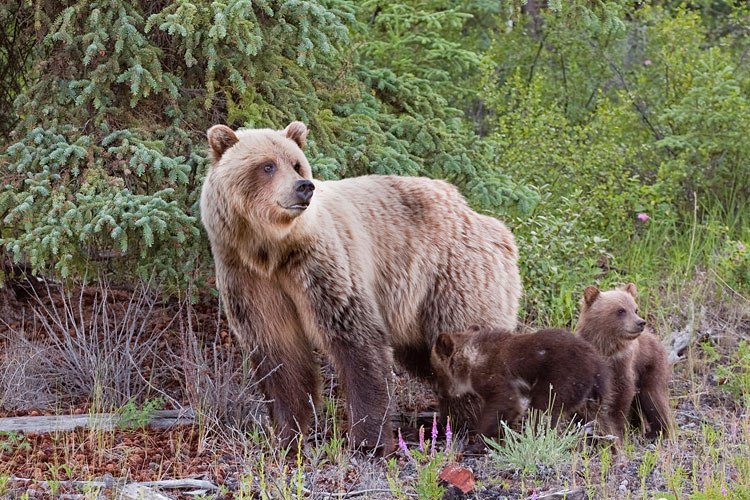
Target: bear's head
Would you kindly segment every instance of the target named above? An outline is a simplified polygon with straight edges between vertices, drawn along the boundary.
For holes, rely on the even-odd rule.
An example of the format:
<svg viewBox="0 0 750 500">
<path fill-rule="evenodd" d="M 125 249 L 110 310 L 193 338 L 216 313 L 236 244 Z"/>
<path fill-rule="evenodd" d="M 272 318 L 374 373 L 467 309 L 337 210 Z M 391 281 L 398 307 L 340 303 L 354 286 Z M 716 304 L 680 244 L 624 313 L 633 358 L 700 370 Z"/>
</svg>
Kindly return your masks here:
<svg viewBox="0 0 750 500">
<path fill-rule="evenodd" d="M 441 333 L 437 338 L 431 353 L 431 362 L 439 387 L 451 397 L 457 397 L 474 392 L 471 379 L 474 372 L 484 370 L 487 364 L 491 364 L 494 349 L 502 343 L 497 341 L 500 334 L 472 325 L 467 331 Z"/>
<path fill-rule="evenodd" d="M 631 283 L 622 288 L 602 292 L 595 286 L 589 286 L 585 288 L 581 312 L 576 330 L 593 340 L 600 346 L 600 351 L 616 351 L 629 341 L 634 340 L 644 331 L 647 322 L 639 316 L 636 300 L 637 296 L 636 286 Z M 603 349 L 606 346 L 610 348 Z"/>
<path fill-rule="evenodd" d="M 254 231 L 281 229 L 289 225 L 309 208 L 312 201 L 315 185 L 312 180 L 311 168 L 302 150 L 309 131 L 303 123 L 294 121 L 283 130 L 261 129 L 250 129 L 234 131 L 225 125 L 215 125 L 207 131 L 212 163 L 208 178 L 212 186 L 212 196 L 221 196 L 228 212 L 237 216 Z"/>
</svg>

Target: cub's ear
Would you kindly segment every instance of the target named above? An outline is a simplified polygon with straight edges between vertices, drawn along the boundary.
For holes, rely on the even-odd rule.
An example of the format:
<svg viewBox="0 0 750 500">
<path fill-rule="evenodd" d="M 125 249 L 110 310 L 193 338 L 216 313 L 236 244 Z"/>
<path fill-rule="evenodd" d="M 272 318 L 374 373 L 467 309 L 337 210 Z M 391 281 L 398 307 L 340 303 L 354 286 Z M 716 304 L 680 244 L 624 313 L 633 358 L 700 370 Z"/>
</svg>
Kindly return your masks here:
<svg viewBox="0 0 750 500">
<path fill-rule="evenodd" d="M 624 287 L 624 291 L 628 293 L 635 299 L 637 298 L 637 289 L 635 284 L 633 283 L 629 283 Z"/>
<path fill-rule="evenodd" d="M 449 357 L 453 354 L 454 350 L 454 342 L 452 336 L 448 333 L 443 333 L 439 335 L 435 344 L 435 351 L 441 358 L 445 359 Z"/>
<path fill-rule="evenodd" d="M 286 137 L 295 141 L 300 148 L 304 148 L 309 131 L 304 123 L 297 121 L 293 121 L 282 131 Z"/>
<path fill-rule="evenodd" d="M 595 286 L 591 285 L 586 287 L 584 291 L 584 305 L 591 306 L 596 299 L 600 295 L 600 290 Z"/>
<path fill-rule="evenodd" d="M 215 163 L 222 157 L 226 150 L 238 142 L 238 138 L 234 131 L 225 125 L 215 125 L 207 131 L 208 142 L 211 149 L 212 157 L 212 162 Z"/>
</svg>

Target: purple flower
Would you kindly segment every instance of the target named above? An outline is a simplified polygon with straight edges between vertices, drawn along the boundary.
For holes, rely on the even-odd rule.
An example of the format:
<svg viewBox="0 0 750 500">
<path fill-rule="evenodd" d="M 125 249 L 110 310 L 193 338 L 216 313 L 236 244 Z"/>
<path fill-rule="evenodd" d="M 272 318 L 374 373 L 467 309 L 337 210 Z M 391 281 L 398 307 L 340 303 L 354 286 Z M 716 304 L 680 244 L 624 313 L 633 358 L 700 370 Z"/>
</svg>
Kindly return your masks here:
<svg viewBox="0 0 750 500">
<path fill-rule="evenodd" d="M 737 245 L 737 249 L 741 252 L 742 252 L 746 249 L 745 245 L 741 242 L 738 242 Z"/>
<path fill-rule="evenodd" d="M 722 497 L 723 496 L 727 496 L 727 491 L 725 485 L 722 485 L 721 490 Z"/>
<path fill-rule="evenodd" d="M 446 430 L 445 432 L 446 436 L 446 448 L 450 448 L 451 447 L 452 439 L 452 432 L 450 424 L 450 418 L 448 415 L 447 419 Z"/>
<path fill-rule="evenodd" d="M 531 500 L 537 500 L 538 496 L 536 491 L 534 491 L 531 496 L 530 499 Z"/>
<path fill-rule="evenodd" d="M 644 223 L 650 220 L 650 216 L 646 213 L 641 213 L 637 214 L 637 219 L 642 222 Z"/>
<path fill-rule="evenodd" d="M 399 427 L 398 434 L 398 447 L 407 458 L 411 459 L 411 455 L 405 442 L 402 436 L 400 428 Z"/>
<path fill-rule="evenodd" d="M 425 430 L 423 424 L 419 429 L 419 449 L 420 453 L 425 451 L 424 446 L 424 434 Z"/>
<path fill-rule="evenodd" d="M 436 442 L 438 434 L 436 415 L 434 412 L 433 417 L 433 422 L 431 434 L 431 451 L 430 449 L 431 456 L 434 456 L 435 452 Z"/>
<path fill-rule="evenodd" d="M 652 63 L 653 62 L 649 59 L 647 59 L 643 61 L 643 64 L 646 66 L 650 66 Z"/>
</svg>

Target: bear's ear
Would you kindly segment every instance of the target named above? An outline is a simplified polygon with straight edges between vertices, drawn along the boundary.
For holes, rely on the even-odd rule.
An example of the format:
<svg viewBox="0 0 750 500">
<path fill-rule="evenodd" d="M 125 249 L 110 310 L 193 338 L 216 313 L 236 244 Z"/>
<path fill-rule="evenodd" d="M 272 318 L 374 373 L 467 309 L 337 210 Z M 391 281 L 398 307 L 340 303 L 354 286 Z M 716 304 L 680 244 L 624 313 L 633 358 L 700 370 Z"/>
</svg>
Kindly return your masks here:
<svg viewBox="0 0 750 500">
<path fill-rule="evenodd" d="M 595 286 L 591 285 L 586 287 L 584 291 L 584 304 L 587 306 L 591 306 L 596 299 L 600 295 L 600 290 Z"/>
<path fill-rule="evenodd" d="M 223 155 L 225 151 L 238 142 L 238 138 L 234 131 L 225 125 L 215 125 L 207 131 L 208 142 L 211 149 L 213 163 L 217 162 Z"/>
<path fill-rule="evenodd" d="M 289 124 L 284 130 L 283 132 L 286 137 L 295 141 L 300 148 L 304 148 L 304 147 L 309 131 L 304 123 L 298 121 L 294 121 Z"/>
<path fill-rule="evenodd" d="M 452 336 L 448 333 L 443 333 L 438 336 L 435 346 L 435 351 L 440 357 L 445 359 L 449 357 L 453 354 L 454 348 L 454 342 Z"/>
<path fill-rule="evenodd" d="M 637 299 L 637 289 L 635 284 L 633 283 L 629 283 L 624 287 L 624 291 L 628 293 L 635 299 Z"/>
</svg>

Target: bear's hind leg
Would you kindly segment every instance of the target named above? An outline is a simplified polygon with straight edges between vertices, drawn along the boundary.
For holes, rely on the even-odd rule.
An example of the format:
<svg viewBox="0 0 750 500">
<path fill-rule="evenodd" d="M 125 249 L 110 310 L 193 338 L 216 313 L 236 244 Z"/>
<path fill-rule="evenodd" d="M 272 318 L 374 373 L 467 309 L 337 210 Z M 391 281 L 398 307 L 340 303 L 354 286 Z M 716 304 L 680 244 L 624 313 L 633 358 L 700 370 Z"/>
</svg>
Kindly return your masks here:
<svg viewBox="0 0 750 500">
<path fill-rule="evenodd" d="M 377 454 L 386 455 L 394 451 L 393 435 L 390 410 L 394 387 L 392 381 L 392 355 L 389 347 L 383 342 L 374 342 L 370 345 L 357 345 L 345 342 L 334 342 L 330 350 L 339 380 L 345 395 L 349 419 L 349 438 L 352 445 L 358 448 L 375 450 Z"/>
<path fill-rule="evenodd" d="M 661 381 L 650 378 L 654 374 L 648 374 L 641 381 L 642 385 L 637 396 L 637 408 L 643 416 L 645 422 L 648 426 L 648 430 L 645 434 L 646 438 L 652 440 L 658 438 L 660 434 L 664 437 L 668 437 L 668 422 L 669 408 L 666 384 Z"/>
</svg>

